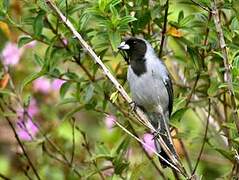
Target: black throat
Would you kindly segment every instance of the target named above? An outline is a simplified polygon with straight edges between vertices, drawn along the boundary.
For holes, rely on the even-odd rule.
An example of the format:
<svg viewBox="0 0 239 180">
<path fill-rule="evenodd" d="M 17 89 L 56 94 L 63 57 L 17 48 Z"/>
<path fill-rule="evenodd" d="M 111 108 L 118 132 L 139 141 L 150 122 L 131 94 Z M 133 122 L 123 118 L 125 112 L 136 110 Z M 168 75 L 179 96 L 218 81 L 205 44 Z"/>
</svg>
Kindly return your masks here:
<svg viewBox="0 0 239 180">
<path fill-rule="evenodd" d="M 137 76 L 141 76 L 142 74 L 146 73 L 147 69 L 146 68 L 146 59 L 143 57 L 139 58 L 139 57 L 137 58 L 130 58 L 130 65 L 133 71 Z"/>
</svg>

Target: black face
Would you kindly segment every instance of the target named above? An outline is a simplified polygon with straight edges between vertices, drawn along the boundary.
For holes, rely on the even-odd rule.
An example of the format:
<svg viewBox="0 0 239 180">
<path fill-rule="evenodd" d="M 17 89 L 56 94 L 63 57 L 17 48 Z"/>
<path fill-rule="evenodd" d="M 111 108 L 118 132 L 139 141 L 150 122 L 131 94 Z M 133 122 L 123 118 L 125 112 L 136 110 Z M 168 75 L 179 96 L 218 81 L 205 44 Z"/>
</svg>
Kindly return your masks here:
<svg viewBox="0 0 239 180">
<path fill-rule="evenodd" d="M 130 64 L 133 69 L 135 73 L 135 74 L 140 75 L 146 72 L 145 59 L 144 57 L 146 52 L 147 48 L 146 44 L 144 40 L 132 37 L 121 43 L 119 47 L 118 47 L 121 51 L 122 49 L 122 55 L 129 65 Z M 124 53 L 125 52 L 127 53 Z"/>
<path fill-rule="evenodd" d="M 142 41 L 144 40 L 132 37 L 128 39 L 127 39 L 123 42 L 122 42 L 118 48 L 123 51 L 127 53 L 127 56 L 124 55 L 125 60 L 127 61 L 138 60 L 143 58 L 146 52 L 146 48 L 147 48 L 145 41 Z"/>
</svg>

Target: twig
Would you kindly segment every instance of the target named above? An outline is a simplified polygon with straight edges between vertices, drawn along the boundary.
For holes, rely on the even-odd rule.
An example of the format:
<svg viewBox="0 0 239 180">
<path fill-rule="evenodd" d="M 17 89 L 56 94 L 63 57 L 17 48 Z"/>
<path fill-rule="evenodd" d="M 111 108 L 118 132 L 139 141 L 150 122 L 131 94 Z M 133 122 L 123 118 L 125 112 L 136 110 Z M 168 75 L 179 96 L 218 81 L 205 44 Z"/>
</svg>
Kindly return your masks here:
<svg viewBox="0 0 239 180">
<path fill-rule="evenodd" d="M 66 18 L 57 7 L 53 4 L 51 0 L 46 0 L 46 2 L 52 10 L 54 10 L 61 19 L 63 22 L 67 27 L 79 41 L 79 42 L 83 48 L 87 51 L 89 55 L 95 63 L 97 63 L 103 71 L 103 72 L 109 79 L 114 85 L 124 99 L 130 104 L 132 100 L 121 85 L 118 82 L 103 63 L 99 57 L 97 56 L 93 50 L 84 40 L 74 27 L 72 23 L 67 19 Z M 159 140 L 161 146 L 170 158 L 173 163 L 177 165 L 180 169 L 181 174 L 187 177 L 189 177 L 184 173 L 185 169 L 183 168 L 178 160 L 169 149 L 165 143 L 160 135 L 159 136 L 158 140 Z M 135 116 L 137 117 L 138 121 L 142 123 L 145 127 L 149 128 L 152 132 L 157 132 L 155 128 L 152 125 L 146 116 L 143 112 L 143 111 L 136 107 L 135 110 Z M 171 166 L 172 168 L 176 166 Z M 175 169 L 178 170 L 178 168 Z"/>
<path fill-rule="evenodd" d="M 210 12 L 211 11 L 210 7 L 207 7 L 207 8 L 202 5 L 194 0 L 191 0 L 192 3 L 206 11 Z"/>
<path fill-rule="evenodd" d="M 204 147 L 207 140 L 207 135 L 209 124 L 209 120 L 211 112 L 211 100 L 209 97 L 208 104 L 208 115 L 206 124 L 204 136 L 203 140 L 203 144 L 202 145 L 197 159 L 196 164 L 192 173 L 192 177 L 194 175 L 200 161 L 202 153 L 203 153 Z"/>
<path fill-rule="evenodd" d="M 233 118 L 235 122 L 237 129 L 238 133 L 239 131 L 239 118 L 238 116 L 236 103 L 235 96 L 233 89 L 233 84 L 232 80 L 231 71 L 229 63 L 228 54 L 226 45 L 223 32 L 218 10 L 216 4 L 216 0 L 214 0 L 212 4 L 212 13 L 214 21 L 214 22 L 218 36 L 220 48 L 222 52 L 223 57 L 223 61 L 225 69 L 224 76 L 224 81 L 227 83 L 232 105 L 232 112 Z"/>
<path fill-rule="evenodd" d="M 195 79 L 194 84 L 190 93 L 187 98 L 185 107 L 189 107 L 188 106 L 191 100 L 192 96 L 194 93 L 198 82 L 200 77 L 200 72 L 198 72 L 196 77 L 196 81 Z"/>
<path fill-rule="evenodd" d="M 70 163 L 73 164 L 74 157 L 75 153 L 75 125 L 76 121 L 74 117 L 72 117 L 72 147 L 71 158 Z"/>
<path fill-rule="evenodd" d="M 19 137 L 13 124 L 10 119 L 6 116 L 5 117 L 5 118 L 7 121 L 14 134 L 17 141 L 21 149 L 29 164 L 29 165 L 32 169 L 37 179 L 39 180 L 41 179 L 37 171 L 32 162 L 25 149 L 24 146 Z M 0 103 L 0 108 L 3 113 L 4 111 L 4 109 Z"/>
<path fill-rule="evenodd" d="M 185 157 L 190 171 L 191 173 L 193 170 L 192 164 L 188 153 L 184 144 L 181 138 L 177 138 L 183 151 Z M 176 134 L 178 134 L 178 131 L 175 127 Z"/>
<path fill-rule="evenodd" d="M 0 178 L 2 178 L 4 180 L 10 180 L 10 178 L 9 178 L 4 175 L 0 173 Z"/>
<path fill-rule="evenodd" d="M 168 17 L 167 19 L 168 15 L 169 4 L 169 0 L 167 0 L 165 6 L 164 22 L 163 26 L 162 35 L 160 46 L 159 55 L 160 58 L 162 55 L 164 43 L 165 38 L 167 29 L 167 25 Z"/>
<path fill-rule="evenodd" d="M 83 130 L 78 129 L 80 132 L 82 136 L 84 141 L 83 145 L 86 149 L 86 150 L 91 157 L 92 157 L 92 154 L 90 150 L 89 143 L 86 136 L 85 132 L 81 131 Z M 101 177 L 102 180 L 105 180 L 105 178 L 101 171 L 98 167 L 96 160 L 92 160 L 93 163 L 95 167 L 97 172 L 98 172 L 100 177 Z"/>
</svg>

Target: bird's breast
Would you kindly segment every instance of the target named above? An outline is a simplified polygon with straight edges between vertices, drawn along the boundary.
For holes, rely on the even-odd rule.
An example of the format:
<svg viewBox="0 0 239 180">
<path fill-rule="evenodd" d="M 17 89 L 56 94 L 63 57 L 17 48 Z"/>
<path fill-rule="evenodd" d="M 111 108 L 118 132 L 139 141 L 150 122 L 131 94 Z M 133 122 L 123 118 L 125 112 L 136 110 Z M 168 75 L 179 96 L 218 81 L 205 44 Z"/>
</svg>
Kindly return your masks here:
<svg viewBox="0 0 239 180">
<path fill-rule="evenodd" d="M 152 69 L 148 68 L 146 73 L 143 74 L 139 76 L 133 72 L 133 70 L 129 65 L 127 77 L 129 84 L 133 100 L 137 103 L 135 104 L 142 106 L 147 111 L 155 111 L 159 104 L 163 109 L 167 109 L 168 101 L 168 95 L 162 80 L 161 81 L 160 77 L 154 77 L 158 75 Z"/>
</svg>

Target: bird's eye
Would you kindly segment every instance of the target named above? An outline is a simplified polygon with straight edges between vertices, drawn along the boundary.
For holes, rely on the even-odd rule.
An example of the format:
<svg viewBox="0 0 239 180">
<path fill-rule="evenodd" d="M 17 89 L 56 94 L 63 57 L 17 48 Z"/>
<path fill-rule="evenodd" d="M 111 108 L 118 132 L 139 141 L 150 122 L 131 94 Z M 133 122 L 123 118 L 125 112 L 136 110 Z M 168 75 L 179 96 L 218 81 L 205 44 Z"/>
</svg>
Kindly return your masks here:
<svg viewBox="0 0 239 180">
<path fill-rule="evenodd" d="M 133 44 L 136 44 L 138 42 L 134 41 L 133 40 Z"/>
</svg>

